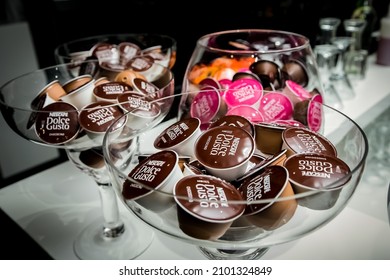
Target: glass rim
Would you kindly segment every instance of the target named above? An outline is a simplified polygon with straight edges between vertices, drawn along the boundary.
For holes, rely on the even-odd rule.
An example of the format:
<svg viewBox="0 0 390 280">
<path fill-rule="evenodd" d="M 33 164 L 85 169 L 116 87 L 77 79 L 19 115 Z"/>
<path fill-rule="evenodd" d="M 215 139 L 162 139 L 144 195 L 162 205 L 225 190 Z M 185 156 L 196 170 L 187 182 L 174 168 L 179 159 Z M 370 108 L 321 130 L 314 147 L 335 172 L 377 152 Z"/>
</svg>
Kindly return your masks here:
<svg viewBox="0 0 390 280">
<path fill-rule="evenodd" d="M 3 95 L 3 91 L 13 84 L 21 80 L 28 79 L 29 76 L 39 75 L 56 71 L 60 72 L 65 69 L 70 71 L 74 68 L 78 68 L 85 64 L 92 63 L 96 63 L 100 66 L 98 59 L 84 60 L 86 61 L 76 62 L 60 63 L 48 66 L 38 69 L 26 72 L 10 79 L 0 86 L 0 97 L 4 96 Z M 44 110 L 17 106 L 18 105 L 11 104 L 1 98 L 0 99 L 0 105 L 6 107 L 11 108 L 17 110 L 29 112 L 34 113 L 44 112 Z M 157 91 L 162 91 L 171 86 L 172 81 L 175 79 L 174 73 L 170 68 L 163 65 L 158 62 L 154 62 L 154 65 L 158 65 L 162 69 L 170 73 L 170 78 L 166 85 Z M 58 80 L 53 76 L 46 86 L 50 83 Z M 31 101 L 38 96 L 39 92 L 38 90 L 35 96 L 31 96 Z M 80 111 L 80 109 L 73 110 L 67 110 L 67 112 L 74 111 Z M 81 77 L 86 74 L 81 74 L 73 78 Z M 93 80 L 97 77 L 92 76 Z M 112 105 L 119 105 L 116 103 Z M 44 87 L 41 88 L 44 89 Z"/>
<path fill-rule="evenodd" d="M 248 55 L 256 53 L 263 54 L 261 53 L 272 54 L 288 53 L 294 51 L 299 51 L 308 47 L 311 47 L 309 38 L 301 34 L 293 32 L 274 29 L 252 29 L 234 29 L 222 31 L 215 32 L 203 35 L 197 40 L 197 44 L 201 45 L 202 47 L 211 51 L 218 52 L 223 52 L 228 54 L 237 55 L 243 55 L 247 54 Z M 291 37 L 292 36 L 298 39 L 302 42 L 296 46 L 291 47 L 283 49 L 271 50 L 273 49 L 263 50 L 231 50 L 215 47 L 209 46 L 208 43 L 210 38 L 217 37 L 223 35 L 236 34 L 240 33 L 244 33 L 251 34 L 249 33 L 268 34 L 280 34 L 287 37 Z"/>
<path fill-rule="evenodd" d="M 69 59 L 72 58 L 71 56 L 60 52 L 63 51 L 63 48 L 69 47 L 72 45 L 84 42 L 91 40 L 97 40 L 101 38 L 106 39 L 106 41 L 110 41 L 108 39 L 117 37 L 118 40 L 121 37 L 130 37 L 136 39 L 143 36 L 146 37 L 160 37 L 164 39 L 168 39 L 172 42 L 172 46 L 163 48 L 163 50 L 167 50 L 171 48 L 176 49 L 177 44 L 177 40 L 171 36 L 166 34 L 152 33 L 140 32 L 142 33 L 108 33 L 77 38 L 57 45 L 54 50 L 54 55 L 60 57 Z M 96 41 L 96 44 L 100 42 Z M 89 51 L 88 49 L 83 51 Z"/>
</svg>

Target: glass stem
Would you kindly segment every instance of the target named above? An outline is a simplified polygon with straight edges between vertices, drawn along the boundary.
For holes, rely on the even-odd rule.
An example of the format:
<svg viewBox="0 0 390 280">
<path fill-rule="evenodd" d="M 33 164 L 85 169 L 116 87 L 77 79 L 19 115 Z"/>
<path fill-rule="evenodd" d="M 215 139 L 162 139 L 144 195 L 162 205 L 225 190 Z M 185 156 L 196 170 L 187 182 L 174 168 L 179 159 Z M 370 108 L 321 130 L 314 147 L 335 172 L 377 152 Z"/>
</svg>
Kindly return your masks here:
<svg viewBox="0 0 390 280">
<path fill-rule="evenodd" d="M 98 187 L 101 207 L 104 220 L 102 227 L 104 237 L 112 238 L 120 236 L 125 230 L 123 222 L 120 217 L 116 194 L 114 189 L 111 184 L 108 172 L 106 168 L 93 168 L 93 166 L 88 166 L 80 160 L 81 153 L 85 152 L 89 152 L 93 151 L 93 157 L 103 160 L 102 152 L 98 149 L 82 150 L 83 151 L 72 149 L 66 149 L 66 152 L 70 161 L 78 168 L 83 172 L 93 178 Z"/>
<path fill-rule="evenodd" d="M 116 195 L 114 190 L 110 183 L 102 183 L 97 181 L 101 203 L 103 214 L 104 221 L 103 226 L 103 234 L 105 237 L 114 238 L 120 236 L 125 231 L 124 223 L 121 221 L 117 201 Z"/>
</svg>

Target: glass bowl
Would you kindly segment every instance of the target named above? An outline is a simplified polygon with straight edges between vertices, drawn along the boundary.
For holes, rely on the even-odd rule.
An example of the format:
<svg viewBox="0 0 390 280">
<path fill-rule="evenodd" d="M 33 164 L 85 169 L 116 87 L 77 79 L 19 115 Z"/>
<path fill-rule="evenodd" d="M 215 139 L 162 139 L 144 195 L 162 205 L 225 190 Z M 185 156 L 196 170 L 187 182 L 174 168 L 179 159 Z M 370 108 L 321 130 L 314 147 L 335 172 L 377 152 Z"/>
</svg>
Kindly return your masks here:
<svg viewBox="0 0 390 280">
<path fill-rule="evenodd" d="M 113 70 L 109 71 L 101 66 L 98 60 L 87 59 L 78 63 L 59 64 L 20 75 L 0 87 L 0 108 L 6 122 L 15 133 L 27 140 L 41 145 L 64 150 L 72 163 L 81 171 L 93 178 L 99 191 L 102 207 L 102 218 L 85 225 L 85 227 L 77 237 L 74 244 L 75 254 L 81 259 L 131 259 L 136 257 L 149 247 L 154 235 L 152 231 L 144 234 L 141 242 L 131 242 L 137 238 L 138 231 L 129 220 L 120 217 L 115 194 L 110 184 L 109 176 L 104 164 L 102 152 L 102 144 L 105 131 L 114 120 L 126 112 L 135 110 L 148 112 L 148 107 L 142 107 L 144 99 L 156 99 L 174 95 L 174 76 L 170 69 L 157 63 L 145 63 L 143 69 L 132 67 L 123 71 Z M 157 110 L 152 112 L 147 122 L 135 124 L 130 121 L 131 115 L 127 115 L 129 120 L 116 128 L 127 129 L 130 124 L 133 130 L 139 125 L 143 127 L 152 126 L 162 120 L 170 111 L 172 104 L 160 102 Z M 132 143 L 126 143 L 131 147 Z"/>
<path fill-rule="evenodd" d="M 196 245 L 208 259 L 259 259 L 271 246 L 302 238 L 327 224 L 345 208 L 359 183 L 364 168 L 368 150 L 368 143 L 364 132 L 351 118 L 319 101 L 314 101 L 318 123 L 315 130 L 303 124 L 295 116 L 281 123 L 250 120 L 239 114 L 222 113 L 209 122 L 204 122 L 202 118 L 212 109 L 209 99 L 212 94 L 209 89 L 200 91 L 177 94 L 183 101 L 178 108 L 171 108 L 175 112 L 152 129 L 146 128 L 133 133 L 117 133 L 112 129 L 107 130 L 103 144 L 104 157 L 117 195 L 129 211 L 154 229 L 176 239 Z M 138 144 L 134 149 L 118 152 L 116 146 L 135 138 Z M 220 96 L 225 93 L 213 88 Z"/>
<path fill-rule="evenodd" d="M 319 73 L 315 55 L 311 47 L 309 39 L 302 35 L 287 31 L 263 29 L 236 29 L 216 32 L 204 35 L 197 40 L 196 45 L 187 66 L 182 85 L 182 92 L 196 91 L 211 84 L 215 87 L 221 89 L 245 87 L 255 90 L 290 91 L 299 96 L 301 88 L 310 93 L 318 93 L 326 100 L 326 94 Z M 245 85 L 236 79 L 247 78 Z"/>
<path fill-rule="evenodd" d="M 39 128 L 36 122 L 39 115 L 47 112 L 47 106 L 53 106 L 59 101 L 72 105 L 65 108 L 53 110 L 54 111 L 62 111 L 77 115 L 82 112 L 85 106 L 99 101 L 110 102 L 112 107 L 117 106 L 120 102 L 115 98 L 121 93 L 133 92 L 144 95 L 148 94 L 156 98 L 173 95 L 175 86 L 174 81 L 174 76 L 171 70 L 157 63 L 150 63 L 144 69 L 134 68 L 129 68 L 123 71 L 115 70 L 108 71 L 101 67 L 98 60 L 87 60 L 77 64 L 71 63 L 59 64 L 27 73 L 9 81 L 1 87 L 0 100 L 1 109 L 6 122 L 17 134 L 30 141 L 48 146 L 71 149 L 89 148 L 102 145 L 103 135 L 99 138 L 88 136 L 85 129 L 78 130 L 79 122 L 75 123 L 74 137 L 70 140 L 69 136 L 64 135 L 63 141 L 47 141 L 39 135 Z M 105 91 L 104 85 L 117 88 L 111 92 L 107 90 L 105 96 L 97 97 L 94 92 L 96 87 L 100 87 L 101 91 Z"/>
</svg>

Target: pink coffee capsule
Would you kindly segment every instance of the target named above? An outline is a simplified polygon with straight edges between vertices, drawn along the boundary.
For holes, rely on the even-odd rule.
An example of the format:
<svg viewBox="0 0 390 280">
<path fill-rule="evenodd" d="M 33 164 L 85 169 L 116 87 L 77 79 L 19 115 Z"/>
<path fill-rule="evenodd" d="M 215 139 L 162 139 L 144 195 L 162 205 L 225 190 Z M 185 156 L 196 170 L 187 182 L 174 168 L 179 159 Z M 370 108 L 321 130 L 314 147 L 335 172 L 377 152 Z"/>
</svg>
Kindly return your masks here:
<svg viewBox="0 0 390 280">
<path fill-rule="evenodd" d="M 320 128 L 322 123 L 322 106 L 323 100 L 321 94 L 316 94 L 310 99 L 306 99 L 295 104 L 294 108 L 293 119 L 300 122 L 307 127 L 312 130 L 317 132 Z"/>
<path fill-rule="evenodd" d="M 227 89 L 229 88 L 232 83 L 233 82 L 229 79 L 222 79 L 218 81 L 221 86 L 221 88 L 226 90 Z M 224 94 L 224 91 L 220 91 L 223 92 Z"/>
<path fill-rule="evenodd" d="M 200 119 L 202 124 L 209 123 L 213 121 L 226 114 L 227 109 L 225 103 L 219 93 L 218 90 L 212 87 L 205 87 L 200 92 L 196 94 L 190 106 L 190 111 L 191 117 L 198 118 Z"/>
<path fill-rule="evenodd" d="M 315 94 L 311 99 L 309 103 L 308 109 L 307 116 L 308 127 L 312 130 L 318 132 L 320 129 L 322 122 L 322 106 L 323 100 L 321 95 L 319 94 Z"/>
<path fill-rule="evenodd" d="M 293 110 L 293 104 L 289 98 L 285 94 L 278 92 L 269 92 L 262 97 L 260 101 L 259 111 L 264 116 L 264 121 L 269 122 L 276 120 L 281 119 L 287 120 L 292 118 Z"/>
<path fill-rule="evenodd" d="M 243 78 L 238 80 L 232 82 L 232 83 L 226 91 L 224 95 L 224 99 L 230 109 L 231 108 L 241 105 L 253 105 L 257 107 L 261 98 L 263 95 L 263 88 L 261 84 L 258 80 L 254 79 L 247 78 Z"/>
<path fill-rule="evenodd" d="M 307 99 L 311 98 L 311 93 L 304 88 L 304 87 L 297 83 L 291 80 L 287 80 L 285 83 L 285 88 L 283 89 L 283 93 L 290 98 L 294 105 L 298 102 Z"/>
<path fill-rule="evenodd" d="M 207 77 L 204 79 L 199 83 L 201 89 L 202 88 L 210 86 L 213 87 L 217 89 L 220 89 L 221 87 L 220 83 L 215 79 L 211 77 Z"/>
</svg>

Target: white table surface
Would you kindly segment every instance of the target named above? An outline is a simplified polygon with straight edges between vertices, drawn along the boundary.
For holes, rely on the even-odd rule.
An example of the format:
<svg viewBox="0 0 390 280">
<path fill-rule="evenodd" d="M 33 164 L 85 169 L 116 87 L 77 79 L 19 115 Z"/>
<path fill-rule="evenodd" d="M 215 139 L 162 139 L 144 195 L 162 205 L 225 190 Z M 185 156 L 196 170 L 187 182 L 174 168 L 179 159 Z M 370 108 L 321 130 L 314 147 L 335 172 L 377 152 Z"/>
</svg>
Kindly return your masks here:
<svg viewBox="0 0 390 280">
<path fill-rule="evenodd" d="M 98 191 L 93 179 L 82 173 L 69 162 L 65 162 L 0 190 L 0 207 L 55 259 L 64 260 L 77 259 L 73 251 L 73 240 L 88 222 L 101 216 Z M 363 259 L 390 259 L 390 230 L 387 205 L 387 195 L 390 179 L 390 166 L 379 169 L 375 163 L 369 161 L 359 186 L 345 209 L 335 218 L 327 224 L 306 236 L 298 240 L 271 247 L 262 258 L 271 260 L 276 259 L 350 259 L 354 260 Z M 370 56 L 367 77 L 355 84 L 356 95 L 354 99 L 344 101 L 342 112 L 354 120 L 363 128 L 390 107 L 390 67 L 379 66 L 374 63 L 375 56 Z M 152 245 L 137 259 L 147 260 L 152 259 L 206 259 L 195 246 L 157 233 Z M 120 202 L 120 212 L 146 231 L 150 229 L 127 211 Z"/>
</svg>

